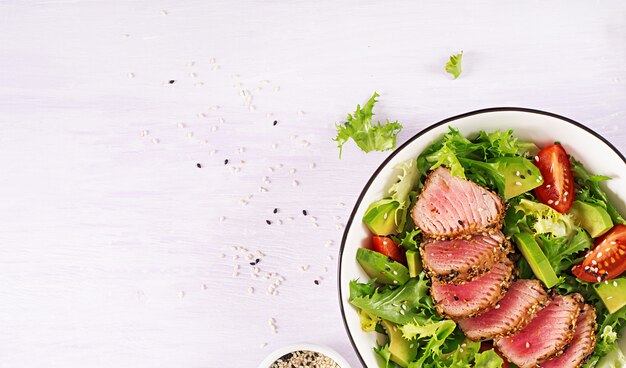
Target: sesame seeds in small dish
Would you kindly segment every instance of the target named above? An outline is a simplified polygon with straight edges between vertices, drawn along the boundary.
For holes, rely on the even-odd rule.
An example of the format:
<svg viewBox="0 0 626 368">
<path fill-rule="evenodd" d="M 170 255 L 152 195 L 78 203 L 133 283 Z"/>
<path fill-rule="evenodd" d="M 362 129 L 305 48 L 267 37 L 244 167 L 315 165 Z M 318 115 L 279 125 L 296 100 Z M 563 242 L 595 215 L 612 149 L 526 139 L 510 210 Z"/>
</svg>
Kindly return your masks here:
<svg viewBox="0 0 626 368">
<path fill-rule="evenodd" d="M 305 343 L 299 343 L 280 348 L 274 351 L 265 358 L 257 368 L 283 368 L 292 367 L 315 368 L 350 368 L 348 362 L 338 353 L 332 349 L 324 346 Z"/>
</svg>

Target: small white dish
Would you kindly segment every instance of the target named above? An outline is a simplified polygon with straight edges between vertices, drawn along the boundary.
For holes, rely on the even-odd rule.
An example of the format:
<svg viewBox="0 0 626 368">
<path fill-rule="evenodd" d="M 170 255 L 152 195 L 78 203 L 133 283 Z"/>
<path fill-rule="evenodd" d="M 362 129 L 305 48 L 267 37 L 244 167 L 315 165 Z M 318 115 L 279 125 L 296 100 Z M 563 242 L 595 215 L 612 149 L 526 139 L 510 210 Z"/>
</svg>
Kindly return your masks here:
<svg viewBox="0 0 626 368">
<path fill-rule="evenodd" d="M 489 131 L 513 129 L 515 136 L 522 140 L 530 140 L 541 146 L 558 141 L 564 146 L 567 152 L 583 163 L 590 172 L 609 176 L 613 179 L 603 184 L 611 201 L 621 213 L 626 214 L 626 159 L 611 143 L 594 131 L 575 121 L 558 115 L 542 111 L 522 108 L 491 108 L 476 111 L 449 118 L 422 130 L 393 152 L 375 171 L 358 198 L 347 224 L 342 241 L 339 260 L 339 293 L 341 310 L 345 326 L 353 346 L 361 362 L 365 367 L 374 368 L 378 366 L 373 349 L 376 345 L 377 334 L 362 332 L 358 315 L 348 301 L 350 280 L 354 279 L 369 280 L 367 276 L 359 266 L 355 259 L 357 249 L 369 243 L 371 235 L 361 220 L 369 204 L 383 197 L 385 191 L 396 177 L 394 174 L 396 165 L 407 160 L 416 158 L 422 151 L 448 131 L 450 126 L 459 129 L 462 134 L 467 135 L 477 133 L 481 130 Z M 620 348 L 626 352 L 626 337 L 620 340 Z"/>
<path fill-rule="evenodd" d="M 323 354 L 336 362 L 340 368 L 351 368 L 347 361 L 336 351 L 328 347 L 320 345 L 308 343 L 296 343 L 279 348 L 271 353 L 259 364 L 258 368 L 268 368 L 277 360 L 286 354 L 298 351 L 311 351 Z"/>
</svg>

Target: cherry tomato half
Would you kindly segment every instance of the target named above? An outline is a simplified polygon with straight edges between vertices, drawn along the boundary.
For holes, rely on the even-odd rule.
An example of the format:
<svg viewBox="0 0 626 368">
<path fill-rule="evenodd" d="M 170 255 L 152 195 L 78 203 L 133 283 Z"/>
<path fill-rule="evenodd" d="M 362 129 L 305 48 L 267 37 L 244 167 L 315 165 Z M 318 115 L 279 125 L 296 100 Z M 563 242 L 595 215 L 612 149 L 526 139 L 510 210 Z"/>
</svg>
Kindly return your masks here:
<svg viewBox="0 0 626 368">
<path fill-rule="evenodd" d="M 387 237 L 383 236 L 373 236 L 373 249 L 378 252 L 396 261 L 401 263 L 406 264 L 406 258 L 404 252 L 394 241 Z"/>
<path fill-rule="evenodd" d="M 626 225 L 618 224 L 602 236 L 596 239 L 594 243 L 595 247 L 585 258 L 581 264 L 575 265 L 572 269 L 572 273 L 579 279 L 589 282 L 599 282 L 612 279 L 626 271 Z"/>
<path fill-rule="evenodd" d="M 539 187 L 535 189 L 535 193 L 540 201 L 561 213 L 566 213 L 572 206 L 574 199 L 574 181 L 570 161 L 566 152 L 560 144 L 553 144 L 542 149 L 537 155 L 534 162 L 539 169 L 544 180 L 543 184 Z"/>
</svg>

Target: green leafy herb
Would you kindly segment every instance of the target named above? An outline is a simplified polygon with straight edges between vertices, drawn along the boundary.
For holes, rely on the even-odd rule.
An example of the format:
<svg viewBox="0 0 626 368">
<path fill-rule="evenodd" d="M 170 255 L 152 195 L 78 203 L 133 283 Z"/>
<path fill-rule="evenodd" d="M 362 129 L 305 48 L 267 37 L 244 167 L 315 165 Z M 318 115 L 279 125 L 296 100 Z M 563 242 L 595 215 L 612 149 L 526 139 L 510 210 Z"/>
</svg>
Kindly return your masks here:
<svg viewBox="0 0 626 368">
<path fill-rule="evenodd" d="M 526 217 L 518 218 L 517 225 L 527 226 L 531 227 L 534 233 L 539 234 L 549 234 L 553 237 L 558 237 L 571 236 L 577 228 L 573 220 L 569 215 L 560 213 L 548 206 L 541 203 L 522 198 L 514 207 L 514 210 L 523 212 Z M 505 229 L 511 231 L 512 223 L 505 224 Z M 509 217 L 509 221 L 513 217 L 520 216 L 516 214 Z M 513 234 L 507 233 L 506 235 L 510 236 Z"/>
<path fill-rule="evenodd" d="M 374 348 L 374 351 L 377 355 L 380 365 L 381 368 L 390 368 L 396 366 L 394 362 L 390 362 L 391 354 L 389 350 L 389 344 L 385 345 L 379 346 Z"/>
<path fill-rule="evenodd" d="M 502 358 L 492 349 L 490 349 L 476 355 L 474 367 L 479 368 L 501 368 L 504 362 Z"/>
<path fill-rule="evenodd" d="M 419 350 L 417 356 L 420 358 L 409 364 L 409 368 L 418 367 L 431 366 L 440 361 L 444 352 L 443 348 L 447 338 L 452 334 L 456 327 L 455 321 L 447 320 L 420 324 L 416 323 L 408 324 L 400 327 L 404 337 L 410 340 L 418 339 Z"/>
<path fill-rule="evenodd" d="M 371 151 L 383 151 L 395 149 L 397 135 L 403 127 L 400 123 L 387 121 L 386 125 L 382 125 L 379 121 L 377 124 L 372 124 L 373 108 L 377 100 L 378 94 L 374 93 L 367 103 L 362 108 L 358 104 L 354 114 L 349 114 L 345 123 L 337 125 L 337 135 L 334 139 L 338 144 L 341 159 L 343 145 L 351 138 L 363 151 L 367 153 Z"/>
<path fill-rule="evenodd" d="M 569 270 L 575 264 L 581 261 L 580 257 L 576 257 L 580 252 L 591 248 L 593 244 L 591 239 L 587 232 L 582 229 L 578 229 L 571 239 L 566 236 L 555 238 L 545 234 L 537 234 L 539 242 L 549 262 L 557 275 L 564 271 Z"/>
<path fill-rule="evenodd" d="M 453 79 L 457 79 L 460 75 L 462 72 L 462 61 L 463 51 L 462 51 L 458 54 L 450 56 L 450 58 L 445 67 L 446 72 L 447 72 L 453 76 Z"/>
<path fill-rule="evenodd" d="M 611 179 L 610 177 L 597 175 L 591 175 L 578 160 L 575 160 L 572 156 L 571 161 L 572 165 L 571 166 L 575 181 L 577 185 L 576 199 L 581 201 L 599 205 L 607 211 L 615 224 L 626 224 L 626 221 L 611 203 L 608 198 L 605 192 L 600 188 L 599 183 Z"/>
<path fill-rule="evenodd" d="M 395 288 L 385 287 L 377 289 L 370 295 L 359 294 L 355 292 L 353 297 L 352 289 L 362 291 L 366 289 L 363 285 L 356 282 L 351 283 L 351 296 L 349 300 L 351 304 L 373 315 L 391 322 L 402 325 L 409 323 L 429 320 L 435 315 L 433 302 L 428 292 L 429 287 L 427 279 L 424 273 L 421 273 L 418 278 L 412 278 L 406 283 L 400 287 Z"/>
<path fill-rule="evenodd" d="M 403 236 L 392 236 L 392 240 L 397 244 L 402 247 L 408 250 L 419 250 L 419 237 L 421 233 L 421 229 L 412 229 L 414 230 L 407 231 L 401 234 Z"/>
<path fill-rule="evenodd" d="M 373 285 L 377 279 L 372 279 L 365 283 L 361 283 L 356 280 L 351 280 L 349 285 L 350 293 L 349 299 L 351 300 L 355 298 L 371 296 L 375 292 L 375 288 Z"/>
</svg>

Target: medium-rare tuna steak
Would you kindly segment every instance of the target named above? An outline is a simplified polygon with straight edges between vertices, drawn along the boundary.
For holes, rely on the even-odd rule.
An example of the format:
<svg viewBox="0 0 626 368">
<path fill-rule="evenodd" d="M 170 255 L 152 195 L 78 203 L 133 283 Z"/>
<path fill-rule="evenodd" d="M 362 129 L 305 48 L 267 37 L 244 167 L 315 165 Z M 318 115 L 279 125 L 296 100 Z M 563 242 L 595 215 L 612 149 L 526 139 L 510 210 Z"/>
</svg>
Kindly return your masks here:
<svg viewBox="0 0 626 368">
<path fill-rule="evenodd" d="M 574 337 L 569 344 L 569 348 L 561 355 L 551 360 L 545 362 L 541 364 L 541 368 L 577 368 L 582 366 L 585 359 L 594 351 L 596 342 L 596 317 L 595 308 L 586 304 L 577 319 Z"/>
<path fill-rule="evenodd" d="M 511 260 L 505 257 L 488 272 L 475 280 L 462 285 L 449 285 L 443 284 L 434 279 L 432 281 L 431 294 L 436 305 L 436 309 L 441 316 L 457 320 L 477 315 L 494 307 L 504 296 L 513 277 L 513 272 L 514 266 Z"/>
<path fill-rule="evenodd" d="M 583 304 L 583 299 L 578 293 L 565 296 L 555 296 L 549 304 L 537 313 L 534 319 L 525 327 L 512 336 L 493 340 L 495 344 L 508 360 L 521 368 L 529 368 L 562 354 L 573 337 L 577 319 Z"/>
<path fill-rule="evenodd" d="M 412 211 L 412 217 L 417 225 L 427 237 L 440 239 L 464 237 L 470 234 L 486 233 L 493 232 L 501 227 L 501 219 L 504 209 L 503 202 L 499 196 L 480 186 L 470 181 L 451 175 L 450 170 L 444 167 L 439 167 L 430 173 L 427 178 L 423 189 Z"/>
<path fill-rule="evenodd" d="M 481 276 L 488 271 L 512 250 L 509 243 L 500 231 L 493 234 L 483 235 L 477 235 L 467 239 L 441 240 L 433 240 L 427 241 L 420 247 L 420 251 L 424 268 L 431 278 L 435 279 L 442 283 L 459 285 L 473 280 Z"/>
<path fill-rule="evenodd" d="M 459 321 L 459 325 L 469 339 L 476 341 L 489 340 L 499 337 L 503 337 L 511 335 L 523 328 L 531 321 L 539 310 L 549 303 L 549 298 L 540 281 L 536 280 L 521 279 L 512 283 L 503 299 L 492 309 L 481 314 L 475 317 L 464 319 Z"/>
</svg>

